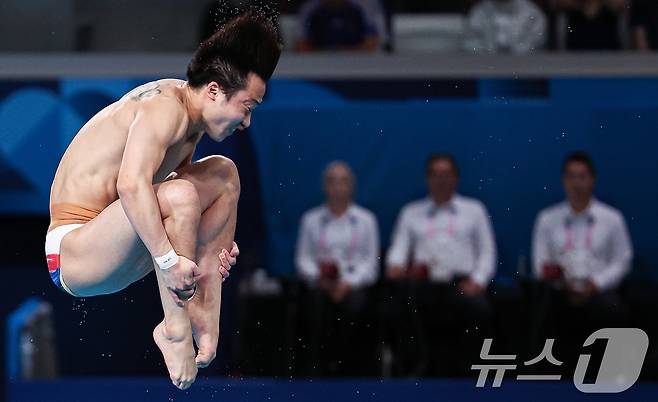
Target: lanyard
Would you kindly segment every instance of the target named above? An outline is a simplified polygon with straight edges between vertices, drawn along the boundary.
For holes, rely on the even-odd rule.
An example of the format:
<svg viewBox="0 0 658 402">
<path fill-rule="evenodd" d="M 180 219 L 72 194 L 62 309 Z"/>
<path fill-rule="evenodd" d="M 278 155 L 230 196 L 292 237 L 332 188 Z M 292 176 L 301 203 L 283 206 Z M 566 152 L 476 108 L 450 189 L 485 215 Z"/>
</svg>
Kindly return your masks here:
<svg viewBox="0 0 658 402">
<path fill-rule="evenodd" d="M 565 251 L 571 250 L 575 248 L 573 236 L 573 230 L 572 228 L 573 224 L 573 219 L 567 218 L 565 222 L 565 242 L 564 247 Z M 585 242 L 587 251 L 591 251 L 592 247 L 592 242 L 594 225 L 595 223 L 593 218 L 589 217 L 588 216 L 586 238 Z"/>
<path fill-rule="evenodd" d="M 352 259 L 353 254 L 355 253 L 358 242 L 357 232 L 356 227 L 357 221 L 356 217 L 349 216 L 350 230 L 350 240 L 348 248 L 346 257 L 348 261 Z M 330 221 L 331 217 L 324 216 L 321 222 L 319 243 L 320 251 L 320 255 L 329 255 L 329 248 L 328 243 L 326 238 L 326 234 Z"/>
<path fill-rule="evenodd" d="M 426 232 L 426 236 L 428 240 L 432 240 L 435 236 L 437 231 L 436 226 L 436 221 L 435 217 L 438 211 L 433 208 L 428 213 L 429 220 L 427 226 Z M 456 212 L 451 209 L 448 223 L 446 230 L 446 232 L 450 237 L 454 237 L 456 233 Z"/>
</svg>

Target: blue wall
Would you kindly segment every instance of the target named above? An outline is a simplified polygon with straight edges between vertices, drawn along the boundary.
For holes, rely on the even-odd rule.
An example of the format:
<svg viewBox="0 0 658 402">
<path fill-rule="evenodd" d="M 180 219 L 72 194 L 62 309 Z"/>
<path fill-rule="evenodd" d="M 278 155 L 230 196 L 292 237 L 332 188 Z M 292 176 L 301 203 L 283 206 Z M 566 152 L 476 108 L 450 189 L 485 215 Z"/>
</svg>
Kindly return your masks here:
<svg viewBox="0 0 658 402">
<path fill-rule="evenodd" d="M 455 81 L 456 91 L 430 91 L 412 87 L 430 87 L 434 82 L 395 83 L 387 94 L 388 83 L 335 83 L 279 80 L 271 83 L 266 103 L 255 113 L 250 134 L 256 154 L 267 240 L 267 268 L 279 274 L 290 273 L 298 222 L 304 210 L 321 202 L 320 173 L 328 161 L 339 158 L 352 164 L 359 180 L 357 201 L 375 212 L 379 218 L 383 244 L 387 246 L 391 229 L 401 205 L 424 194 L 423 162 L 432 151 L 446 151 L 454 154 L 462 167 L 461 193 L 481 199 L 488 207 L 495 228 L 500 255 L 499 276 L 510 277 L 516 271 L 517 255 L 526 254 L 536 211 L 563 198 L 558 175 L 564 154 L 576 149 L 589 150 L 598 165 L 599 177 L 597 192 L 599 198 L 622 210 L 627 219 L 638 258 L 636 275 L 651 276 L 658 263 L 657 237 L 658 215 L 654 212 L 658 201 L 658 161 L 654 155 L 658 142 L 653 134 L 658 125 L 658 79 L 551 79 L 530 81 L 506 80 Z M 145 80 L 75 80 L 36 82 L 0 82 L 0 214 L 47 213 L 49 187 L 58 162 L 68 142 L 91 114 Z M 242 175 L 250 173 L 254 165 L 237 161 Z M 204 145 L 199 151 L 201 155 L 216 148 Z"/>
<path fill-rule="evenodd" d="M 628 221 L 642 273 L 647 275 L 658 262 L 654 229 L 658 223 L 658 214 L 654 213 L 658 200 L 658 162 L 655 156 L 657 141 L 653 134 L 658 125 L 658 80 L 576 80 L 557 79 L 547 81 L 545 90 L 520 90 L 514 81 L 479 81 L 477 96 L 382 100 L 352 100 L 343 98 L 319 84 L 294 82 L 276 82 L 271 86 L 272 101 L 257 112 L 252 132 L 260 166 L 264 209 L 269 231 L 270 261 L 276 272 L 290 271 L 298 220 L 303 211 L 322 201 L 319 179 L 325 163 L 336 158 L 344 159 L 354 167 L 359 183 L 357 198 L 359 202 L 375 211 L 380 221 L 384 244 L 388 243 L 391 229 L 400 207 L 410 200 L 424 195 L 423 164 L 430 152 L 445 151 L 455 154 L 462 168 L 461 193 L 483 199 L 492 217 L 500 253 L 500 274 L 511 275 L 516 269 L 517 255 L 527 253 L 533 221 L 538 210 L 562 198 L 559 171 L 564 154 L 576 149 L 585 149 L 593 155 L 599 170 L 598 197 L 623 211 Z"/>
</svg>

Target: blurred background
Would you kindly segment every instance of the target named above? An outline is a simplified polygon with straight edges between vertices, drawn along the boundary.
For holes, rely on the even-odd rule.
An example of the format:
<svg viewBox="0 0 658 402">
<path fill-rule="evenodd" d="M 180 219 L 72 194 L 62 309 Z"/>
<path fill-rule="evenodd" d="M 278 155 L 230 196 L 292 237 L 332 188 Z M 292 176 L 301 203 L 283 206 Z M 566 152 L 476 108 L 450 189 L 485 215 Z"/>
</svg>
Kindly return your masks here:
<svg viewBox="0 0 658 402">
<path fill-rule="evenodd" d="M 357 400 L 360 388 L 369 400 L 431 399 L 437 393 L 476 401 L 475 386 L 484 338 L 492 338 L 491 355 L 515 355 L 517 367 L 503 382 L 516 383 L 516 374 L 561 374 L 562 385 L 549 393 L 579 398 L 571 382 L 579 355 L 588 351 L 601 361 L 605 343 L 584 349 L 583 342 L 594 330 L 609 327 L 640 327 L 650 339 L 638 385 L 625 393 L 625 400 L 645 400 L 658 376 L 656 307 L 658 303 L 657 191 L 658 60 L 658 3 L 650 0 L 262 0 L 2 1 L 0 7 L 0 267 L 5 285 L 0 312 L 5 321 L 3 378 L 8 379 L 8 400 L 88 400 L 59 389 L 108 389 L 97 398 L 146 400 L 157 395 L 220 397 L 230 400 L 289 400 L 308 392 L 308 400 Z M 150 335 L 162 315 L 153 275 L 114 295 L 73 300 L 51 284 L 43 259 L 50 187 L 59 160 L 81 126 L 98 111 L 141 83 L 160 78 L 182 78 L 193 50 L 228 20 L 253 7 L 276 22 L 285 50 L 263 104 L 254 114 L 251 128 L 218 144 L 204 138 L 195 155 L 223 154 L 237 162 L 242 184 L 236 240 L 242 252 L 223 290 L 219 357 L 203 372 L 193 394 L 177 394 L 164 382 L 131 382 L 125 378 L 166 377 L 166 369 Z M 508 400 L 527 399 L 524 389 L 512 386 L 497 395 Z M 524 365 L 540 355 L 548 338 L 555 339 L 551 359 Z M 309 378 L 337 386 L 308 390 Z M 596 368 L 587 371 L 588 382 L 596 382 Z"/>
</svg>

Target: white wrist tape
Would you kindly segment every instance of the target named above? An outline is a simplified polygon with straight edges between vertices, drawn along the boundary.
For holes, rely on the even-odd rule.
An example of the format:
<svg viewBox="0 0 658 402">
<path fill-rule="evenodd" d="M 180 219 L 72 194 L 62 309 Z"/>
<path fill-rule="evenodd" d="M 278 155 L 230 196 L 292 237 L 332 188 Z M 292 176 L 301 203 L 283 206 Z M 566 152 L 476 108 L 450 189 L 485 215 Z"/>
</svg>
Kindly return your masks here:
<svg viewBox="0 0 658 402">
<path fill-rule="evenodd" d="M 171 249 L 168 253 L 162 256 L 154 258 L 156 262 L 160 269 L 166 270 L 177 264 L 179 261 L 179 257 L 176 253 L 174 249 Z"/>
</svg>

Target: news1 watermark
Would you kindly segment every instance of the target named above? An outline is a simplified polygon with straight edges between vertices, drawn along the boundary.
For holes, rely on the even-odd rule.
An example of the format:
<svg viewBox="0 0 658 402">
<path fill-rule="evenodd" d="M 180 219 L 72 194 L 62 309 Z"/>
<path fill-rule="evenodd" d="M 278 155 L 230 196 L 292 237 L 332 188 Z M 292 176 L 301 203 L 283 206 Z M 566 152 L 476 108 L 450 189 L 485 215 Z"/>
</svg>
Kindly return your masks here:
<svg viewBox="0 0 658 402">
<path fill-rule="evenodd" d="M 590 346 L 599 340 L 606 340 L 606 345 L 596 378 L 595 383 L 585 383 L 585 376 L 589 367 L 592 355 L 584 353 L 579 355 L 573 379 L 573 383 L 578 390 L 584 393 L 617 393 L 625 391 L 635 384 L 640 375 L 648 347 L 649 341 L 647 334 L 643 330 L 636 328 L 605 328 L 596 331 L 587 338 L 583 344 L 583 348 Z M 480 354 L 481 364 L 472 364 L 471 369 L 479 372 L 476 387 L 481 388 L 485 387 L 490 373 L 494 373 L 491 388 L 500 388 L 506 374 L 519 368 L 516 362 L 517 355 L 494 355 L 490 354 L 493 339 L 487 337 L 484 341 Z M 556 366 L 561 366 L 562 362 L 555 358 L 552 351 L 555 339 L 547 339 L 541 352 L 533 359 L 523 362 L 523 367 L 528 367 L 545 360 Z M 558 381 L 562 379 L 562 374 L 525 375 L 517 374 L 516 381 Z"/>
</svg>

